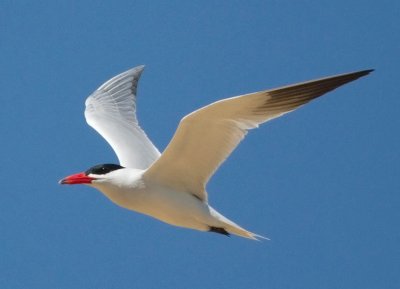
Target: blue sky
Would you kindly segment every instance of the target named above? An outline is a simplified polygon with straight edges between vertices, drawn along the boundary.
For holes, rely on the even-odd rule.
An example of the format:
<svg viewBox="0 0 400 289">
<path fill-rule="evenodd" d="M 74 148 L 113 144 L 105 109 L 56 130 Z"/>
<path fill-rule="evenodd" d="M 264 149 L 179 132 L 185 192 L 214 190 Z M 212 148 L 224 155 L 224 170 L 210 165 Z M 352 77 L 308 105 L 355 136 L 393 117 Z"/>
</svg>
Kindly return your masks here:
<svg viewBox="0 0 400 289">
<path fill-rule="evenodd" d="M 0 116 L 1 144 L 0 243 L 0 288 L 7 288 L 353 288 L 400 288 L 400 146 L 399 127 L 400 1 L 310 1 L 20 1 L 2 0 L 0 13 L 1 112 Z M 85 98 L 105 80 L 140 63 L 146 65 L 138 90 L 138 116 L 142 126 L 161 151 L 167 145 L 181 117 L 197 108 L 219 99 L 315 78 L 362 69 L 376 68 L 373 74 L 341 88 L 295 112 L 273 121 L 252 132 L 220 169 L 208 185 L 210 203 L 223 214 L 252 231 L 270 237 L 271 241 L 258 242 L 177 228 L 117 207 L 95 190 L 85 186 L 61 187 L 56 182 L 66 175 L 84 170 L 98 163 L 117 162 L 116 157 L 106 142 L 86 124 L 83 115 Z"/>
</svg>

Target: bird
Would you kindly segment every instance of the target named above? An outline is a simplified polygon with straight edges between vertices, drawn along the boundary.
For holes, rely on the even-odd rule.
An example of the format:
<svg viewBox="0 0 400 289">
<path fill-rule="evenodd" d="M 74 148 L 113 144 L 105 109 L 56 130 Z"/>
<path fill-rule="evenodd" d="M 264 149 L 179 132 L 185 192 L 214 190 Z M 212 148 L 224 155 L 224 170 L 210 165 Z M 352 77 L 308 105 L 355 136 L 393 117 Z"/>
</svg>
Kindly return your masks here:
<svg viewBox="0 0 400 289">
<path fill-rule="evenodd" d="M 255 240 L 269 239 L 245 229 L 220 213 L 209 204 L 206 185 L 214 173 L 244 138 L 248 132 L 262 124 L 292 111 L 336 88 L 371 73 L 373 69 L 364 70 L 342 74 L 219 100 L 194 111 L 182 118 L 171 140 L 162 153 L 156 147 L 139 125 L 136 113 L 136 98 L 139 79 L 144 69 L 144 64 L 128 70 L 108 80 L 92 93 L 86 100 L 84 113 L 87 123 L 99 133 L 110 144 L 117 156 L 119 164 L 108 163 L 96 165 L 83 172 L 71 175 L 61 179 L 58 183 L 67 185 L 84 184 L 97 189 L 113 202 L 121 207 L 149 216 L 171 225 L 200 231 L 217 233 L 228 236 L 233 235 Z"/>
</svg>

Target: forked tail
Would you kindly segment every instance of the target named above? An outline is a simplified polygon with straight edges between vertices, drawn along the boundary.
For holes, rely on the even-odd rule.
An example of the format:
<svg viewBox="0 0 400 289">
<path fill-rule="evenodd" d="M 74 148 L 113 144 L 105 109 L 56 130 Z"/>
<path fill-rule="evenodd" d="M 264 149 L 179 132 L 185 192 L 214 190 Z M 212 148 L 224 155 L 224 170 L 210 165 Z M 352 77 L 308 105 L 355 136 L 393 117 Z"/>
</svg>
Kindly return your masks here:
<svg viewBox="0 0 400 289">
<path fill-rule="evenodd" d="M 262 239 L 270 240 L 269 238 L 256 234 L 245 229 L 241 227 L 232 221 L 228 219 L 213 209 L 211 213 L 219 222 L 218 226 L 210 226 L 210 232 L 220 233 L 221 234 L 228 235 L 232 234 L 246 238 L 259 241 Z"/>
</svg>

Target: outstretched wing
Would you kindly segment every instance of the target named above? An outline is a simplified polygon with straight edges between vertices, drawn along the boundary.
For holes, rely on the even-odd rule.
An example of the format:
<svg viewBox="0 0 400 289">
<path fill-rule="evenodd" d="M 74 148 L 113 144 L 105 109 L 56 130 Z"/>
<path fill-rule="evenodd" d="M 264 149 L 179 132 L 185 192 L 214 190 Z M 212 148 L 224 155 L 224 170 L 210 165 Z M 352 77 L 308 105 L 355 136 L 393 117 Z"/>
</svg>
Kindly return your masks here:
<svg viewBox="0 0 400 289">
<path fill-rule="evenodd" d="M 207 201 L 205 186 L 209 179 L 220 165 L 226 159 L 245 136 L 248 130 L 258 127 L 258 125 L 287 113 L 328 92 L 342 85 L 368 74 L 371 70 L 365 70 L 321 79 L 270 90 L 220 100 L 193 112 L 182 119 L 172 139 L 160 158 L 149 168 L 144 177 L 177 190 L 194 194 L 203 200 Z"/>
<path fill-rule="evenodd" d="M 121 165 L 125 167 L 144 169 L 148 168 L 155 160 L 159 158 L 160 154 L 156 147 L 151 142 L 139 125 L 136 116 L 136 93 L 138 81 L 145 66 L 139 66 L 120 74 L 107 81 L 89 96 L 85 102 L 86 106 L 85 115 L 87 123 L 97 131 L 111 146 L 115 152 Z"/>
</svg>

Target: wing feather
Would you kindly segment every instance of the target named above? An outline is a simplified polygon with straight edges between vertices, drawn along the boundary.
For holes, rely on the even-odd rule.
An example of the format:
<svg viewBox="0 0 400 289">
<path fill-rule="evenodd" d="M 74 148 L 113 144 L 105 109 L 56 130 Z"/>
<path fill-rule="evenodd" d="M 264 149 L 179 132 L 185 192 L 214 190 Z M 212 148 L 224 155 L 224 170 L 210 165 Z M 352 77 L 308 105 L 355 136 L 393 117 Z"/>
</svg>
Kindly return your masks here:
<svg viewBox="0 0 400 289">
<path fill-rule="evenodd" d="M 85 103 L 86 105 L 85 115 L 87 123 L 97 131 L 111 146 L 115 152 L 122 166 L 131 168 L 146 169 L 161 155 L 140 127 L 136 115 L 136 94 L 138 81 L 145 66 L 139 66 L 120 74 L 107 81 L 88 97 Z"/>
<path fill-rule="evenodd" d="M 177 190 L 194 194 L 203 200 L 207 202 L 207 195 L 205 187 L 209 179 L 220 165 L 231 153 L 245 136 L 248 130 L 258 127 L 258 125 L 287 113 L 328 92 L 344 84 L 369 74 L 373 70 L 365 70 L 321 79 L 270 90 L 263 91 L 225 99 L 213 103 L 193 112 L 182 119 L 171 141 L 159 159 L 147 170 L 144 177 Z"/>
</svg>

